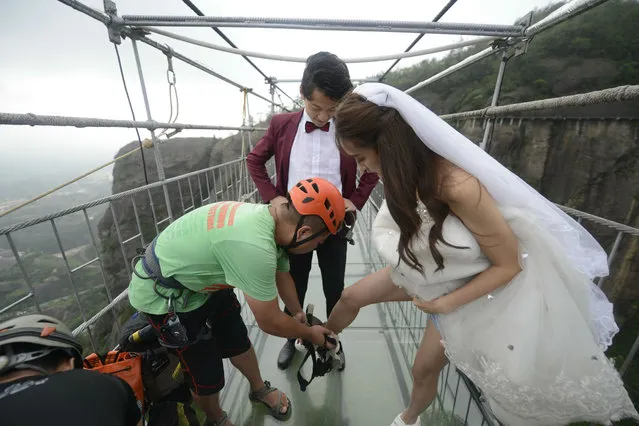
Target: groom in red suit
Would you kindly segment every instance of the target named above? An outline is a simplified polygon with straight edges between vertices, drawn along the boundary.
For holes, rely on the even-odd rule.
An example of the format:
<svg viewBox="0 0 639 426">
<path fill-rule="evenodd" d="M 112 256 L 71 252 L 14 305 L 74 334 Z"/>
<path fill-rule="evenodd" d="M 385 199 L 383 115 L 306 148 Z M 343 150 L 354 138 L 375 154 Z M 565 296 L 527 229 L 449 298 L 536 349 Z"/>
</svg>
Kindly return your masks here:
<svg viewBox="0 0 639 426">
<path fill-rule="evenodd" d="M 272 117 L 268 130 L 247 157 L 247 166 L 263 200 L 274 204 L 286 202 L 285 195 L 294 183 L 306 178 L 321 177 L 328 180 L 339 188 L 345 200 L 346 211 L 355 211 L 362 208 L 378 181 L 377 174 L 364 173 L 357 184 L 357 164 L 353 158 L 343 155 L 336 146 L 333 124 L 333 116 L 339 100 L 353 88 L 346 64 L 335 55 L 327 52 L 318 52 L 307 59 L 299 94 L 304 102 L 304 109 L 298 112 L 276 115 Z M 340 297 L 344 286 L 347 246 L 347 241 L 341 237 L 331 235 L 316 249 L 321 273 L 328 316 Z M 313 256 L 312 252 L 304 255 L 289 255 L 291 275 L 295 283 L 300 304 L 303 308 Z M 285 369 L 289 366 L 295 353 L 294 340 L 287 340 L 278 357 L 278 368 Z M 265 164 L 273 155 L 275 159 L 277 183 L 273 185 L 268 175 Z M 345 365 L 344 351 L 340 350 L 341 370 Z"/>
</svg>

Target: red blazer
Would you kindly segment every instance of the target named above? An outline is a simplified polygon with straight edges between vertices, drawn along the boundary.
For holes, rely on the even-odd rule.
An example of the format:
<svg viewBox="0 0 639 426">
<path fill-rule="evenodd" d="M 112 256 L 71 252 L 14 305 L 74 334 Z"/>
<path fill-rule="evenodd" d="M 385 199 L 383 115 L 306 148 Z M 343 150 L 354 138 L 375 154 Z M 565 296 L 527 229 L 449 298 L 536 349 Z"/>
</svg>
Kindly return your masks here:
<svg viewBox="0 0 639 426">
<path fill-rule="evenodd" d="M 285 196 L 287 192 L 290 154 L 299 124 L 303 115 L 303 111 L 274 115 L 266 132 L 247 157 L 247 167 L 263 200 L 267 202 L 278 196 Z M 342 194 L 345 198 L 350 199 L 359 210 L 363 207 L 379 179 L 377 173 L 363 173 L 358 186 L 356 177 L 357 171 L 357 164 L 353 158 L 340 153 L 341 165 Z M 275 155 L 276 186 L 271 182 L 266 167 L 266 162 Z"/>
</svg>

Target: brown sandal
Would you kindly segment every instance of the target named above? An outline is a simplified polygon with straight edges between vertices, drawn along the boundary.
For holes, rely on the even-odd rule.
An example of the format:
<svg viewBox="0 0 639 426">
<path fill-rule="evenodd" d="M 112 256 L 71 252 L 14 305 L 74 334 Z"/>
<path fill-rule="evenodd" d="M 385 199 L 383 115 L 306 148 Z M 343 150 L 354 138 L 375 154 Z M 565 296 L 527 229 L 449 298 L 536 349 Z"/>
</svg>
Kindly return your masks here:
<svg viewBox="0 0 639 426">
<path fill-rule="evenodd" d="M 218 419 L 214 421 L 208 419 L 204 426 L 225 426 L 227 422 L 229 419 L 227 414 L 224 410 L 223 412 L 223 416 Z"/>
<path fill-rule="evenodd" d="M 265 387 L 257 391 L 249 393 L 249 398 L 252 402 L 256 402 L 264 404 L 269 410 L 271 416 L 279 420 L 285 420 L 289 418 L 292 411 L 292 404 L 290 399 L 286 398 L 288 401 L 288 407 L 286 412 L 282 413 L 281 410 L 283 406 L 283 402 L 282 398 L 284 393 L 280 391 L 280 396 L 278 402 L 275 406 L 270 406 L 263 398 L 267 395 L 279 389 L 271 386 L 270 382 L 265 381 Z"/>
</svg>

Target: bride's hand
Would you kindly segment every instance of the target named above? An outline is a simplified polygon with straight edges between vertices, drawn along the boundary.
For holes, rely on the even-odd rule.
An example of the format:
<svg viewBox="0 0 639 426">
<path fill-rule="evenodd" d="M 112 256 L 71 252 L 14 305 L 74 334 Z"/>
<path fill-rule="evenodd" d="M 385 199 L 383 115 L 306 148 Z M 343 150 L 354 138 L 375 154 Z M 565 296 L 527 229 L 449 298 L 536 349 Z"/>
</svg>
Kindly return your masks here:
<svg viewBox="0 0 639 426">
<path fill-rule="evenodd" d="M 455 308 L 449 304 L 446 296 L 442 296 L 431 300 L 427 301 L 414 297 L 413 302 L 416 307 L 426 313 L 431 314 L 446 314 L 452 312 Z"/>
</svg>

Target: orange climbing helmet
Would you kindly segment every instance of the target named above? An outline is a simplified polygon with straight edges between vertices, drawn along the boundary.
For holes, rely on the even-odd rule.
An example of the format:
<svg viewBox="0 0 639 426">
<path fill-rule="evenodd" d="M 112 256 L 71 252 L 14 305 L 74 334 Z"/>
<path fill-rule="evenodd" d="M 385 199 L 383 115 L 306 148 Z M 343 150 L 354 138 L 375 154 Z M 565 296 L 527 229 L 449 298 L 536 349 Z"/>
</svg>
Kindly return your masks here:
<svg viewBox="0 0 639 426">
<path fill-rule="evenodd" d="M 302 216 L 315 215 L 320 217 L 324 222 L 329 232 L 334 235 L 340 230 L 345 218 L 345 203 L 342 195 L 336 186 L 322 178 L 315 177 L 299 181 L 289 192 L 289 197 L 293 206 Z"/>
</svg>

